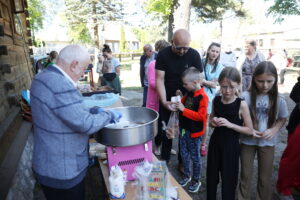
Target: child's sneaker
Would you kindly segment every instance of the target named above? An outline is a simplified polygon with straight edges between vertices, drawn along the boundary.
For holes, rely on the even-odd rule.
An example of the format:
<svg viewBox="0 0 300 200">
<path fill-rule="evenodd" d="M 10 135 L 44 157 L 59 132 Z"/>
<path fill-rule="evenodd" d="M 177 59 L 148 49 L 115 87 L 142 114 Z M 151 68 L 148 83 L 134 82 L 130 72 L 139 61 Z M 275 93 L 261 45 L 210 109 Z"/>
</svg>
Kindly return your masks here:
<svg viewBox="0 0 300 200">
<path fill-rule="evenodd" d="M 199 181 L 195 181 L 193 180 L 188 188 L 188 191 L 192 193 L 194 193 L 198 192 L 199 189 L 201 185 L 201 182 Z"/>
<path fill-rule="evenodd" d="M 200 152 L 201 156 L 206 156 L 207 154 L 207 150 L 206 145 L 204 142 L 202 145 L 201 143 Z"/>
<path fill-rule="evenodd" d="M 179 181 L 179 184 L 184 187 L 185 186 L 191 181 L 191 177 L 187 177 L 183 178 L 183 179 Z"/>
<path fill-rule="evenodd" d="M 279 200 L 293 200 L 293 197 L 290 195 L 286 195 L 278 194 Z"/>
</svg>

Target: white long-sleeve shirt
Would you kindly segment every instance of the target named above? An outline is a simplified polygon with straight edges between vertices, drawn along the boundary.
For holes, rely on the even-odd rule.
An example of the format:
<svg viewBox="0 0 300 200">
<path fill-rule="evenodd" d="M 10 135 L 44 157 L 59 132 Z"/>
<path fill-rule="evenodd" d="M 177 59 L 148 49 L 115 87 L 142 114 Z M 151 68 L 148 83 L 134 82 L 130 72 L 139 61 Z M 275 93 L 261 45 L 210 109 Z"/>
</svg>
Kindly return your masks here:
<svg viewBox="0 0 300 200">
<path fill-rule="evenodd" d="M 220 61 L 221 64 L 225 67 L 236 67 L 236 56 L 234 52 L 228 52 L 230 53 L 225 52 L 221 52 Z"/>
</svg>

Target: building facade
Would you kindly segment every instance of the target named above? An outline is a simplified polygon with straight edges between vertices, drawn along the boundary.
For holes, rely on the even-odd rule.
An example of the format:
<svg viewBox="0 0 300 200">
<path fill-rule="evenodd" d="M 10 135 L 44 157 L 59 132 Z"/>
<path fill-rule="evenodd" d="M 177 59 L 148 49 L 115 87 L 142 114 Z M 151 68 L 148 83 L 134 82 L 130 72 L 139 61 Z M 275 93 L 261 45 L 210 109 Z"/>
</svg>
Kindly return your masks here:
<svg viewBox="0 0 300 200">
<path fill-rule="evenodd" d="M 0 191 L 0 199 L 29 199 L 33 196 L 32 189 L 34 186 L 34 181 L 31 169 L 31 161 L 32 143 L 30 143 L 31 123 L 24 121 L 20 113 L 20 108 L 19 103 L 21 91 L 30 88 L 32 77 L 33 79 L 32 66 L 30 58 L 31 53 L 30 46 L 31 46 L 30 33 L 26 0 L 0 0 L 0 178 L 1 182 Z"/>
</svg>

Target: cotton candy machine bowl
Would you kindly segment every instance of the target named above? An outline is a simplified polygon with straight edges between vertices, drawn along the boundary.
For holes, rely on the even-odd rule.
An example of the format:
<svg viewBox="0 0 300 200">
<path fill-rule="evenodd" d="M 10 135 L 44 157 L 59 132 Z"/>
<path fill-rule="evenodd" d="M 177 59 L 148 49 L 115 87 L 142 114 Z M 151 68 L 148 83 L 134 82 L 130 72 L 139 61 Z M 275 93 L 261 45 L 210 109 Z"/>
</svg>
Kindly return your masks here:
<svg viewBox="0 0 300 200">
<path fill-rule="evenodd" d="M 123 147 L 132 146 L 145 143 L 152 139 L 156 136 L 157 132 L 157 125 L 158 113 L 154 110 L 143 107 L 117 107 L 110 110 L 117 110 L 121 112 L 123 116 L 119 122 L 115 124 L 110 124 L 103 128 L 95 134 L 96 141 L 100 143 L 109 146 L 119 147 Z"/>
</svg>

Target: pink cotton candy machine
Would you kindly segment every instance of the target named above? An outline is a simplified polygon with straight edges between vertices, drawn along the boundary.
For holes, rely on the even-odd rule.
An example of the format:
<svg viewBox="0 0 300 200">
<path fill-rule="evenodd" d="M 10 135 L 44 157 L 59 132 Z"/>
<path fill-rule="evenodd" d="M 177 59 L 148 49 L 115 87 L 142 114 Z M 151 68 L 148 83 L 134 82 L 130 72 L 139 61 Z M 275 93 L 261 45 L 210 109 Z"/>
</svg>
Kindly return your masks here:
<svg viewBox="0 0 300 200">
<path fill-rule="evenodd" d="M 134 177 L 132 175 L 135 166 L 142 162 L 147 160 L 151 162 L 152 160 L 152 140 L 157 133 L 157 125 L 158 113 L 154 110 L 143 107 L 122 107 L 118 108 L 114 108 L 111 110 L 117 110 L 121 112 L 123 116 L 119 123 L 109 125 L 99 131 L 95 135 L 95 137 L 98 142 L 107 146 L 108 162 L 109 169 L 115 165 L 119 165 L 123 171 L 127 173 L 127 180 L 134 180 Z"/>
</svg>

